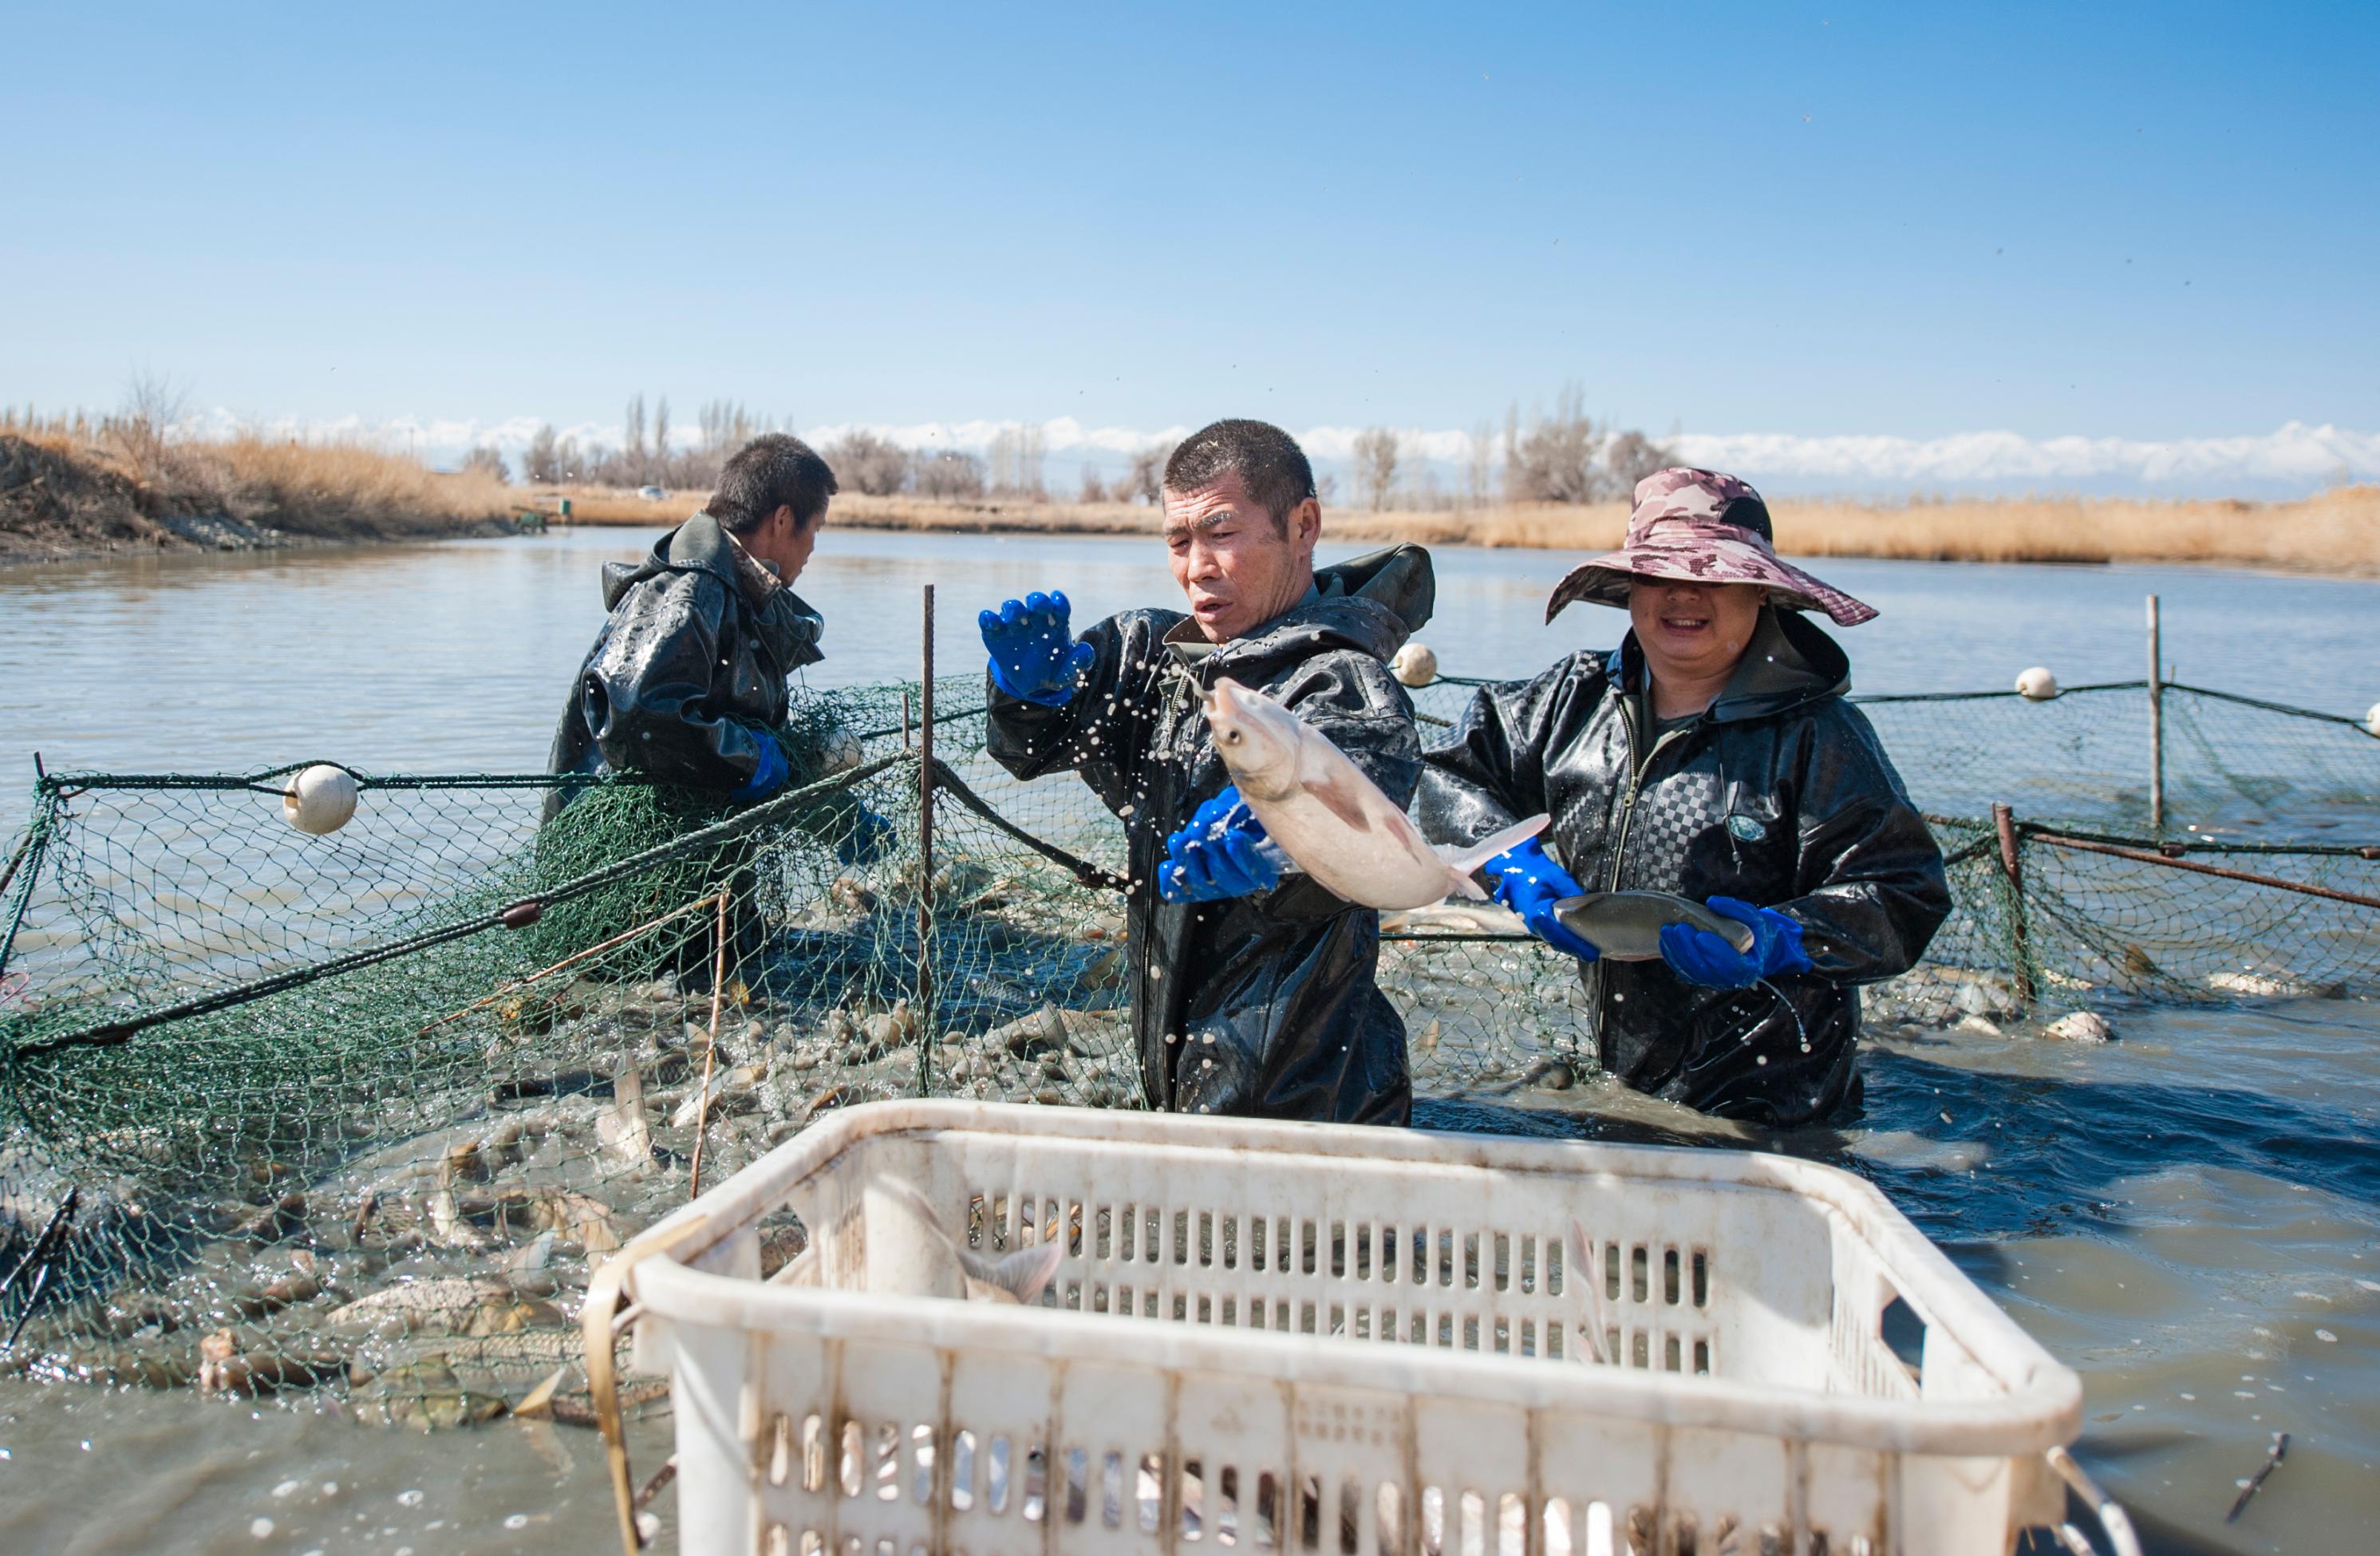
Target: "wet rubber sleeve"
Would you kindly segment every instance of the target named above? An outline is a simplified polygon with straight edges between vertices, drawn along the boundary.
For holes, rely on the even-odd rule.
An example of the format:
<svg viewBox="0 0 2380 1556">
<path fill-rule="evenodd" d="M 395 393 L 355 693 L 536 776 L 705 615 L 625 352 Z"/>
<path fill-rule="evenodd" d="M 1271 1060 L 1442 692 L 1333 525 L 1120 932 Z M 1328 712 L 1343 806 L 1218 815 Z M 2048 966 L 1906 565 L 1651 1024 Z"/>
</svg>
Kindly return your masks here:
<svg viewBox="0 0 2380 1556">
<path fill-rule="evenodd" d="M 1940 851 L 1932 830 L 1908 798 L 1900 777 L 1863 713 L 1839 701 L 1804 725 L 1796 757 L 1798 833 L 1795 897 L 1767 906 L 1803 925 L 1802 947 L 1817 977 L 1856 984 L 1895 976 L 1913 966 L 1951 909 L 1951 901 Z"/>
<path fill-rule="evenodd" d="M 665 782 L 733 793 L 744 789 L 764 772 L 765 750 L 777 748 L 772 735 L 722 713 L 730 691 L 714 684 L 722 670 L 722 630 L 728 602 L 726 586 L 707 573 L 672 572 L 646 579 L 618 613 L 622 621 L 582 676 L 580 695 L 588 726 L 606 763 L 620 771 L 644 772 Z"/>
</svg>

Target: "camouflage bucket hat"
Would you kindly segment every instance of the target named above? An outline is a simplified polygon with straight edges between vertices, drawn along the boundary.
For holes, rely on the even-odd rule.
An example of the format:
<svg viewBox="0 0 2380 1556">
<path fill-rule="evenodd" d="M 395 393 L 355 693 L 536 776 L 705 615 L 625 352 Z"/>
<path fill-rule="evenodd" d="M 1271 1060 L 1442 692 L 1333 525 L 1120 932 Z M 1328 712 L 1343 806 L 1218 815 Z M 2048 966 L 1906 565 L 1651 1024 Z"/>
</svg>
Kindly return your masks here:
<svg viewBox="0 0 2380 1556">
<path fill-rule="evenodd" d="M 1771 602 L 1786 608 L 1822 611 L 1840 626 L 1853 626 L 1876 617 L 1877 611 L 1780 560 L 1774 552 L 1771 522 L 1764 502 L 1749 484 L 1733 476 L 1696 468 L 1671 468 L 1648 476 L 1637 484 L 1623 548 L 1590 559 L 1573 569 L 1555 590 L 1547 606 L 1548 621 L 1571 602 L 1584 600 L 1627 608 L 1630 577 L 1712 583 L 1752 583 L 1767 589 Z"/>
</svg>

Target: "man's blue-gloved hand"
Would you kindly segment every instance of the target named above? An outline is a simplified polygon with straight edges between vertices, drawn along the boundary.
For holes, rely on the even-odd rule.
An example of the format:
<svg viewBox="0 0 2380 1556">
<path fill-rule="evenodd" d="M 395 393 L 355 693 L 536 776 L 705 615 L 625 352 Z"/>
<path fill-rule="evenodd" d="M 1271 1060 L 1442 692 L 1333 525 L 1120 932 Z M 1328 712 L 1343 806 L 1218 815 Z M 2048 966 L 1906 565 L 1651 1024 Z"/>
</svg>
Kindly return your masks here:
<svg viewBox="0 0 2380 1556">
<path fill-rule="evenodd" d="M 990 657 L 990 672 L 995 684 L 1010 696 L 1046 706 L 1061 706 L 1071 699 L 1079 679 L 1096 655 L 1089 645 L 1074 642 L 1069 626 L 1071 607 L 1063 592 L 1035 592 L 1021 601 L 1009 599 L 996 611 L 979 612 L 979 628 Z"/>
<path fill-rule="evenodd" d="M 1809 971 L 1814 964 L 1802 946 L 1803 926 L 1784 915 L 1730 897 L 1714 896 L 1706 904 L 1713 912 L 1750 926 L 1755 939 L 1750 953 L 1738 952 L 1723 936 L 1683 924 L 1669 924 L 1660 930 L 1659 942 L 1664 961 L 1684 980 L 1703 987 L 1725 989 L 1746 988 L 1767 977 Z"/>
<path fill-rule="evenodd" d="M 777 740 L 763 734 L 758 742 L 759 757 L 753 775 L 745 783 L 730 792 L 727 797 L 731 802 L 741 805 L 752 804 L 768 797 L 784 785 L 790 776 L 790 765 Z"/>
<path fill-rule="evenodd" d="M 1585 889 L 1547 853 L 1539 838 L 1532 838 L 1486 862 L 1482 869 L 1498 876 L 1492 893 L 1496 900 L 1520 916 L 1529 930 L 1551 947 L 1584 962 L 1598 959 L 1599 950 L 1562 924 L 1552 906 L 1560 899 L 1581 894 Z"/>
<path fill-rule="evenodd" d="M 1270 889 L 1280 879 L 1285 857 L 1242 799 L 1236 786 L 1229 786 L 1196 808 L 1189 823 L 1167 838 L 1167 860 L 1158 869 L 1160 897 L 1169 902 L 1221 900 Z"/>
<path fill-rule="evenodd" d="M 847 867 L 866 866 L 880 857 L 894 833 L 892 825 L 887 819 L 863 807 L 854 807 L 850 830 L 834 844 L 834 853 L 839 862 Z"/>
</svg>

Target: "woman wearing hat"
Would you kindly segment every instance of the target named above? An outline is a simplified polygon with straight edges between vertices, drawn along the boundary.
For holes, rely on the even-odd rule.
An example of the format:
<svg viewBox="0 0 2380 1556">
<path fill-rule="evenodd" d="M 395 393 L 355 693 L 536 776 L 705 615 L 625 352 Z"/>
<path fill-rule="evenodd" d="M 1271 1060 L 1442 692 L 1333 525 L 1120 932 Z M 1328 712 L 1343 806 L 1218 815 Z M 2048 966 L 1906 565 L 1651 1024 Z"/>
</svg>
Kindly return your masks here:
<svg viewBox="0 0 2380 1556">
<path fill-rule="evenodd" d="M 1839 646 L 1801 614 L 1815 610 L 1848 626 L 1876 613 L 1776 557 L 1766 504 L 1742 480 L 1705 470 L 1671 468 L 1638 482 L 1624 548 L 1577 566 L 1552 593 L 1547 619 L 1582 599 L 1626 609 L 1633 626 L 1617 650 L 1573 652 L 1534 679 L 1482 687 L 1444 746 L 1427 753 L 1417 805 L 1424 829 L 1437 841 L 1468 843 L 1540 811 L 1553 818 L 1544 834 L 1485 866 L 1498 897 L 1550 945 L 1579 958 L 1598 1061 L 1627 1085 L 1717 1115 L 1791 1126 L 1856 1107 L 1857 984 L 1902 973 L 1918 959 L 1951 907 L 1940 852 L 1866 719 L 1845 700 L 1849 663 Z M 1553 914 L 1554 903 L 1585 891 L 1649 890 L 1686 896 L 1751 929 L 1750 950 L 1682 923 L 1661 930 L 1661 960 L 1609 964 Z"/>
</svg>

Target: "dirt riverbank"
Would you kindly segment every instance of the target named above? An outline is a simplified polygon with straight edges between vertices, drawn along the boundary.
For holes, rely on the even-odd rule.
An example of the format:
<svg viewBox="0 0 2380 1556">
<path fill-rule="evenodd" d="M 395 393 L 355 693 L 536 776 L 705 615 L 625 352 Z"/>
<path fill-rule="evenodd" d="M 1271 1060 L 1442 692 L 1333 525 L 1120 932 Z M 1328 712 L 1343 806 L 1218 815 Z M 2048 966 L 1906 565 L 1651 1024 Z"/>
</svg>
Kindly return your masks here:
<svg viewBox="0 0 2380 1556">
<path fill-rule="evenodd" d="M 123 554 L 249 550 L 499 533 L 512 529 L 511 492 L 486 478 L 440 475 L 404 456 L 345 446 L 279 444 L 258 440 L 161 448 L 153 459 L 135 459 L 98 446 L 79 446 L 68 440 L 0 433 L 0 565 Z"/>
</svg>

